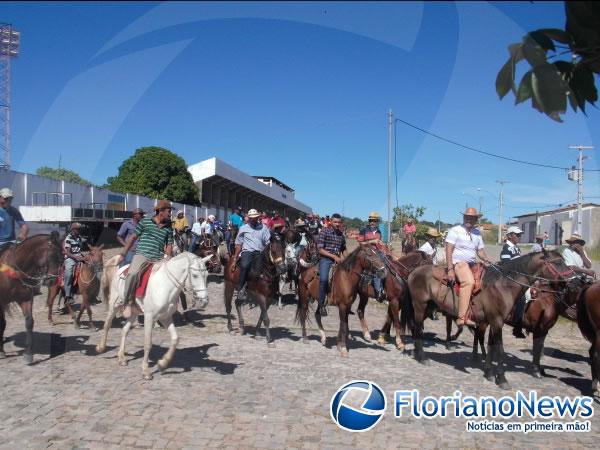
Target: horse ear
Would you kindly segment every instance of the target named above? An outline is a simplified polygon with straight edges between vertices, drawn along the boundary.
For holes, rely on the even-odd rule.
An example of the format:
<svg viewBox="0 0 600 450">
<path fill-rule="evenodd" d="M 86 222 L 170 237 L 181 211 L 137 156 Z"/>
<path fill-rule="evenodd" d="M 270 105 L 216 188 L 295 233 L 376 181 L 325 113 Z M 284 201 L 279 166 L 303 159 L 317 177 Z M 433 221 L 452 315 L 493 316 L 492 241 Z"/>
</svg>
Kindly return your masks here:
<svg viewBox="0 0 600 450">
<path fill-rule="evenodd" d="M 98 250 L 102 250 L 103 249 L 105 244 L 103 242 L 101 245 L 97 247 Z"/>
<path fill-rule="evenodd" d="M 205 264 L 211 259 L 213 258 L 213 255 L 207 255 L 209 256 L 201 257 L 201 261 Z"/>
</svg>

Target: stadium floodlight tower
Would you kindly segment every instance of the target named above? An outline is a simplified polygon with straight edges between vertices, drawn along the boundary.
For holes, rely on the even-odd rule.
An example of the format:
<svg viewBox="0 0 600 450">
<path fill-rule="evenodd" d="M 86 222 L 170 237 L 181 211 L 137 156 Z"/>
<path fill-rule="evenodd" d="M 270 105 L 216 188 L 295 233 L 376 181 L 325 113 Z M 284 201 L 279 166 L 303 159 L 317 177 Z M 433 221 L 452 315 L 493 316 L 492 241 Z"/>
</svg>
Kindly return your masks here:
<svg viewBox="0 0 600 450">
<path fill-rule="evenodd" d="M 20 32 L 14 30 L 11 24 L 0 23 L 0 168 L 9 169 L 11 162 L 11 144 L 10 125 L 11 103 L 11 58 L 18 56 L 20 40 Z"/>
</svg>

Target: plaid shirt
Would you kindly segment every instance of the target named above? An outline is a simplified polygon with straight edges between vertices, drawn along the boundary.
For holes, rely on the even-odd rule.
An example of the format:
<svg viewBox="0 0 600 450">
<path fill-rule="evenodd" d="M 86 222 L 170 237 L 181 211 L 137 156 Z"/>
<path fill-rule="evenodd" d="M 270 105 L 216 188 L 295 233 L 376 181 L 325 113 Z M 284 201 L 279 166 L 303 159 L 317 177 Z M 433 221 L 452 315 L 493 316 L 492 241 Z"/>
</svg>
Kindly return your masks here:
<svg viewBox="0 0 600 450">
<path fill-rule="evenodd" d="M 345 238 L 341 231 L 336 232 L 333 228 L 329 227 L 327 228 L 323 228 L 319 235 L 317 244 L 319 249 L 323 249 L 329 252 L 338 256 L 344 251 L 346 250 L 346 243 Z"/>
</svg>

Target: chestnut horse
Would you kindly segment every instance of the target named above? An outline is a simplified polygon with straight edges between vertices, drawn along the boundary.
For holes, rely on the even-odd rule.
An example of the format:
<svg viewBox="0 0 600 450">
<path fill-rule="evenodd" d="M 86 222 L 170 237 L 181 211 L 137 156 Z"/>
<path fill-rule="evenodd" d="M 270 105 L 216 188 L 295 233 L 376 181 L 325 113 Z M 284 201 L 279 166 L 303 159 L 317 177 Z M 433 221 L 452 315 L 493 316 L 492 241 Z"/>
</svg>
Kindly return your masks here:
<svg viewBox="0 0 600 450">
<path fill-rule="evenodd" d="M 372 247 L 358 247 L 341 262 L 334 267 L 329 291 L 329 304 L 338 306 L 340 321 L 337 343 L 337 347 L 343 357 L 348 357 L 347 341 L 348 333 L 348 315 L 359 291 L 360 284 L 371 280 L 373 275 L 385 279 L 388 273 L 385 265 Z M 298 309 L 305 310 L 297 314 L 301 321 L 306 318 L 307 314 L 309 296 L 307 295 L 299 302 Z M 321 322 L 317 319 L 322 337 L 321 341 L 324 345 L 324 333 Z M 310 295 L 313 299 L 318 298 L 318 286 L 317 292 Z M 304 323 L 303 325 L 303 339 L 305 339 Z M 321 314 L 318 309 L 317 315 Z M 316 275 L 318 279 L 318 269 Z"/>
<path fill-rule="evenodd" d="M 58 232 L 53 232 L 49 235 L 43 234 L 33 236 L 16 245 L 11 245 L 4 249 L 0 257 L 0 360 L 6 356 L 3 347 L 6 324 L 5 315 L 10 303 L 14 302 L 18 304 L 25 318 L 26 338 L 24 357 L 26 363 L 31 364 L 33 360 L 33 331 L 34 321 L 32 312 L 33 298 L 33 289 L 43 283 L 54 283 L 58 277 L 63 258 Z"/>
<path fill-rule="evenodd" d="M 278 277 L 286 270 L 283 245 L 279 237 L 273 234 L 268 245 L 254 262 L 250 270 L 247 283 L 247 290 L 250 301 L 254 300 L 260 307 L 261 313 L 255 331 L 255 336 L 257 335 L 263 322 L 265 326 L 267 344 L 271 344 L 270 323 L 267 310 L 271 303 L 275 298 L 277 291 Z M 233 331 L 231 320 L 232 300 L 235 286 L 239 283 L 240 270 L 236 265 L 236 261 L 231 257 L 225 266 L 224 275 L 225 284 L 224 293 L 224 300 L 227 317 L 227 327 L 229 331 Z M 242 312 L 242 303 L 236 299 L 235 304 L 238 315 L 240 334 L 245 334 Z"/>
<path fill-rule="evenodd" d="M 495 380 L 497 385 L 504 389 L 510 389 L 505 376 L 504 359 L 504 350 L 502 340 L 502 331 L 504 320 L 512 310 L 515 302 L 535 280 L 537 275 L 557 282 L 560 278 L 559 274 L 570 272 L 558 252 L 549 252 L 545 251 L 526 255 L 488 267 L 484 275 L 482 289 L 471 301 L 473 319 L 478 323 L 484 322 L 489 324 L 490 330 L 488 341 L 488 349 L 484 369 L 484 377 L 490 381 Z M 423 350 L 423 323 L 433 302 L 447 314 L 455 315 L 453 298 L 449 298 L 450 288 L 445 286 L 433 276 L 433 266 L 423 266 L 417 268 L 409 275 L 407 295 L 403 298 L 401 317 L 401 328 L 408 324 L 412 330 L 415 343 L 414 358 L 423 363 L 427 362 Z M 497 366 L 493 367 L 495 361 Z"/>
<path fill-rule="evenodd" d="M 78 284 L 78 291 L 81 295 L 82 299 L 82 303 L 78 314 L 75 314 L 70 304 L 66 304 L 67 309 L 73 320 L 74 325 L 77 330 L 81 327 L 80 321 L 84 311 L 87 311 L 90 329 L 94 328 L 92 317 L 91 300 L 96 299 L 100 291 L 101 282 L 103 267 L 103 253 L 102 249 L 103 245 L 96 247 L 89 244 L 89 253 L 85 257 L 85 261 L 80 264 Z M 59 281 L 56 284 L 48 288 L 47 300 L 48 312 L 48 321 L 51 325 L 55 324 L 53 320 L 52 313 L 53 304 L 55 299 L 60 292 L 64 298 L 64 288 Z M 99 331 L 96 327 L 94 331 Z"/>
<path fill-rule="evenodd" d="M 596 282 L 585 287 L 580 294 L 577 305 L 577 323 L 582 334 L 591 344 L 589 351 L 590 359 L 592 384 L 591 388 L 594 396 L 600 396 L 600 283 Z"/>
</svg>

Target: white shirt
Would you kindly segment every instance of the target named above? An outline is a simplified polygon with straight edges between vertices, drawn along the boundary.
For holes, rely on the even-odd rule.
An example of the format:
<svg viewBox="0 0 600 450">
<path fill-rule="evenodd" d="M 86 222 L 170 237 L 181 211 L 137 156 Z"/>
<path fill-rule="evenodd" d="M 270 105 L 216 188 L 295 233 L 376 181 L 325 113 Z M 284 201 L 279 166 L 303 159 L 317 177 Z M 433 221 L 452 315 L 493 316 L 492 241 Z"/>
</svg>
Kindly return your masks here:
<svg viewBox="0 0 600 450">
<path fill-rule="evenodd" d="M 204 222 L 203 222 L 200 228 L 200 234 L 212 234 L 213 230 L 213 226 L 210 222 L 206 221 Z"/>
<path fill-rule="evenodd" d="M 484 243 L 480 232 L 477 228 L 472 228 L 470 234 L 463 225 L 457 225 L 450 229 L 447 235 L 445 242 L 454 245 L 454 249 L 452 254 L 452 258 L 454 265 L 458 262 L 476 262 L 477 251 L 484 248 Z"/>
<path fill-rule="evenodd" d="M 534 252 L 541 252 L 543 251 L 543 247 L 538 243 L 534 243 L 532 246 L 531 250 L 532 254 Z"/>
<path fill-rule="evenodd" d="M 577 267 L 581 269 L 585 269 L 582 257 L 578 253 L 573 250 L 569 248 L 565 248 L 563 251 L 562 256 L 567 266 L 572 266 Z M 585 250 L 584 253 L 585 255 Z"/>
<path fill-rule="evenodd" d="M 438 246 L 434 249 L 429 242 L 425 242 L 418 250 L 423 252 L 429 256 L 432 257 L 432 261 L 434 265 L 444 264 L 445 262 L 444 247 Z"/>
<path fill-rule="evenodd" d="M 201 234 L 201 230 L 202 224 L 196 221 L 193 225 L 192 228 L 192 232 L 195 234 L 199 235 Z"/>
</svg>

